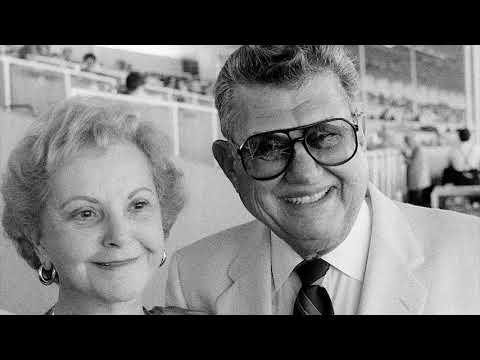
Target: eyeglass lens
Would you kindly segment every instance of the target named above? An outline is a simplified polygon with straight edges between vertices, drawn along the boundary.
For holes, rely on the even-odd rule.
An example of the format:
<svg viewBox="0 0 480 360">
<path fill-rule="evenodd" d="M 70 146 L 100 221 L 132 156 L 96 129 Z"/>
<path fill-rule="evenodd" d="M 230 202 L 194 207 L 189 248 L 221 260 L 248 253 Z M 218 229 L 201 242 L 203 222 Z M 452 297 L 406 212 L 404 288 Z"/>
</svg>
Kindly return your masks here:
<svg viewBox="0 0 480 360">
<path fill-rule="evenodd" d="M 304 129 L 303 137 L 307 152 L 318 162 L 324 165 L 331 166 L 338 165 L 350 159 L 356 151 L 357 145 L 355 130 L 351 124 L 345 120 L 341 119 L 321 121 L 320 122 Z M 269 132 L 251 136 L 242 147 L 241 152 L 242 160 L 248 174 L 256 178 L 263 179 L 276 176 L 285 170 L 293 156 L 294 142 L 286 132 Z"/>
</svg>

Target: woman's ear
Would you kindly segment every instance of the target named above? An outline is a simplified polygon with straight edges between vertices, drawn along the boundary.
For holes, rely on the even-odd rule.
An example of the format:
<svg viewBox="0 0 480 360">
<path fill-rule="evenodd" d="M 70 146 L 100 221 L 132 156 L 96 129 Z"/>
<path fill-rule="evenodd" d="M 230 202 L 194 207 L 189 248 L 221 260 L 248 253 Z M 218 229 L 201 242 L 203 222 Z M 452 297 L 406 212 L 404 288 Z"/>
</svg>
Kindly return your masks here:
<svg viewBox="0 0 480 360">
<path fill-rule="evenodd" d="M 216 140 L 212 146 L 212 151 L 215 158 L 217 162 L 222 169 L 224 173 L 231 182 L 238 193 L 238 176 L 235 167 L 235 158 L 232 153 L 233 150 L 231 145 L 227 141 L 223 140 Z"/>
</svg>

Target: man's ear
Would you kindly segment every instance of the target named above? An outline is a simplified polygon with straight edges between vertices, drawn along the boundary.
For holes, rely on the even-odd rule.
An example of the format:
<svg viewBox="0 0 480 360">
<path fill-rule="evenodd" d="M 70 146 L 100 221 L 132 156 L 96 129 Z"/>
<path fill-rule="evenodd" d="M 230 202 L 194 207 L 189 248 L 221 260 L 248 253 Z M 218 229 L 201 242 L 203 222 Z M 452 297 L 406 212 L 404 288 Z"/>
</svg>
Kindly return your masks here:
<svg viewBox="0 0 480 360">
<path fill-rule="evenodd" d="M 238 179 L 237 174 L 235 168 L 235 159 L 232 153 L 232 147 L 227 141 L 223 140 L 216 140 L 212 146 L 212 151 L 215 158 L 217 162 L 222 169 L 224 173 L 231 182 L 238 193 Z"/>
<path fill-rule="evenodd" d="M 365 115 L 361 115 L 358 119 L 358 124 L 359 130 L 357 134 L 358 136 L 358 140 L 360 147 L 364 150 L 368 149 L 367 148 L 367 134 L 366 119 Z"/>
</svg>

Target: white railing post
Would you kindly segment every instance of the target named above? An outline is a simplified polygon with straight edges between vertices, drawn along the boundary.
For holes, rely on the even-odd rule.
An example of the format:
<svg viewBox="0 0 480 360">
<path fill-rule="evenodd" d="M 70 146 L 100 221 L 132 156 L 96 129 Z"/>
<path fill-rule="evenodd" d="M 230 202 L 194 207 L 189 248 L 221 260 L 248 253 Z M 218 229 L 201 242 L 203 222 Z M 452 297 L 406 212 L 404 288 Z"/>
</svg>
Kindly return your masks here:
<svg viewBox="0 0 480 360">
<path fill-rule="evenodd" d="M 472 95 L 473 92 L 472 87 L 473 80 L 472 67 L 472 56 L 471 45 L 463 45 L 464 52 L 464 56 L 465 86 L 465 101 L 466 123 L 468 128 L 478 128 L 474 122 L 474 113 L 473 109 L 474 103 L 472 100 L 473 96 Z"/>
<path fill-rule="evenodd" d="M 64 79 L 64 83 L 66 98 L 69 98 L 71 95 L 72 86 L 71 85 L 71 75 L 72 77 L 71 71 L 67 70 L 66 69 L 63 73 Z"/>
<path fill-rule="evenodd" d="M 394 199 L 394 186 L 395 166 L 395 162 L 394 164 L 395 158 L 395 152 L 393 149 L 389 149 L 388 158 L 388 190 L 390 198 Z"/>
<path fill-rule="evenodd" d="M 212 110 L 211 115 L 212 133 L 212 142 L 218 139 L 218 117 L 216 112 Z"/>
<path fill-rule="evenodd" d="M 179 156 L 180 154 L 180 146 L 179 141 L 180 143 L 179 128 L 179 108 L 178 103 L 173 103 L 172 106 L 172 112 L 173 138 L 173 148 L 174 156 Z"/>
<path fill-rule="evenodd" d="M 11 96 L 11 78 L 10 63 L 8 59 L 4 57 L 2 60 L 3 60 L 3 68 L 4 90 L 4 94 L 5 108 L 8 113 L 11 109 L 11 105 L 12 101 Z"/>
</svg>

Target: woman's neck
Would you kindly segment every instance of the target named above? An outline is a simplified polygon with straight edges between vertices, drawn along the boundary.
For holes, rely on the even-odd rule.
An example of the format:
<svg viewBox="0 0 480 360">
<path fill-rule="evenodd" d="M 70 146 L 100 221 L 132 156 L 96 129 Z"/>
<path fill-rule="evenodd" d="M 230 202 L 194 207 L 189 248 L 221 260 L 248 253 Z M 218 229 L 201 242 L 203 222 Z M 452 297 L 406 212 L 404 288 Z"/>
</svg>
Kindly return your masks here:
<svg viewBox="0 0 480 360">
<path fill-rule="evenodd" d="M 143 307 L 140 299 L 135 299 L 130 301 L 110 303 L 98 298 L 90 297 L 80 293 L 68 290 L 64 290 L 60 289 L 58 300 L 54 307 L 54 314 L 57 315 L 144 315 Z"/>
</svg>

